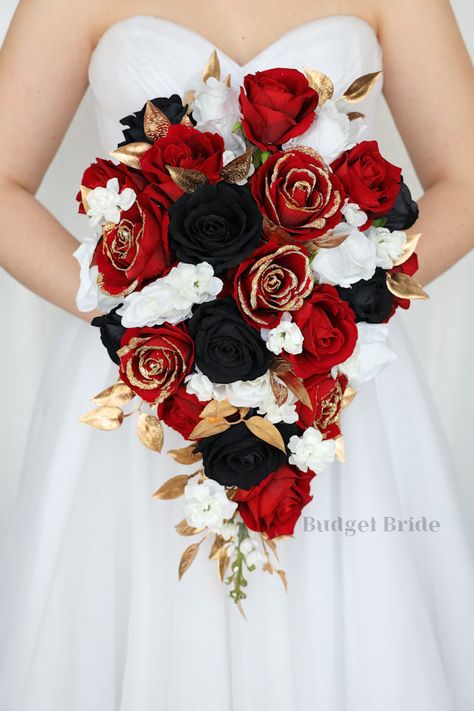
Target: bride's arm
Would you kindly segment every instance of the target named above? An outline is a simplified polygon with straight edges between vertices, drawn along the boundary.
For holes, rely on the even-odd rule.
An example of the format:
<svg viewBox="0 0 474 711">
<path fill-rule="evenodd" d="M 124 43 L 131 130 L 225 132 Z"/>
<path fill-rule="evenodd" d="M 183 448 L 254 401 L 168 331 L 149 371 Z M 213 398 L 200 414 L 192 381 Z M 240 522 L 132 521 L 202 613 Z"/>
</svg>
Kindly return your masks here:
<svg viewBox="0 0 474 711">
<path fill-rule="evenodd" d="M 92 48 L 90 3 L 85 0 L 21 0 L 0 55 L 0 125 L 2 129 L 2 146 L 0 166 L 0 265 L 30 289 L 62 308 L 89 320 L 95 314 L 81 314 L 76 310 L 75 297 L 79 282 L 78 265 L 71 255 L 78 243 L 34 197 L 45 172 L 57 150 L 87 86 L 87 68 Z"/>
<path fill-rule="evenodd" d="M 385 95 L 397 125 L 409 152 L 425 192 L 420 202 L 420 219 L 410 232 L 423 232 L 424 238 L 419 242 L 420 270 L 417 276 L 424 284 L 444 272 L 474 246 L 474 133 L 473 128 L 474 106 L 474 81 L 472 65 L 456 25 L 448 0 L 382 0 L 376 4 L 380 7 L 379 22 L 379 33 L 384 53 Z"/>
</svg>

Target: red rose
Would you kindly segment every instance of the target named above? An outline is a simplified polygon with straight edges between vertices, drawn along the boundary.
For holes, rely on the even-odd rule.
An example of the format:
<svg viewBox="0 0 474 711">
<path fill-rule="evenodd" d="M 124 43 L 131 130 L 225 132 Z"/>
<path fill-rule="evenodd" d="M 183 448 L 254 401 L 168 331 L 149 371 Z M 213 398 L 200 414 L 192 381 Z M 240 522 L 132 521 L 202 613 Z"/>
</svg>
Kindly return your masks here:
<svg viewBox="0 0 474 711">
<path fill-rule="evenodd" d="M 354 350 L 358 336 L 354 313 L 348 304 L 340 298 L 337 291 L 333 286 L 325 285 L 318 285 L 314 290 L 312 295 L 305 303 L 301 309 L 293 314 L 293 320 L 301 330 L 304 338 L 303 351 L 300 355 L 285 355 L 293 364 L 294 373 L 299 377 L 308 378 L 316 374 L 329 373 L 332 367 L 343 362 L 349 358 Z"/>
<path fill-rule="evenodd" d="M 271 538 L 283 535 L 291 535 L 304 507 L 313 499 L 310 493 L 310 483 L 314 473 L 304 473 L 286 464 L 266 477 L 259 485 L 249 490 L 238 489 L 233 501 L 238 502 L 238 510 L 245 524 L 252 530 L 266 533 Z"/>
<path fill-rule="evenodd" d="M 350 150 L 343 153 L 331 166 L 334 172 L 342 183 L 348 197 L 360 206 L 361 210 L 367 213 L 369 220 L 366 226 L 370 224 L 371 220 L 389 213 L 393 206 L 400 190 L 401 169 L 385 160 L 381 155 L 376 141 L 363 141 Z"/>
<path fill-rule="evenodd" d="M 305 380 L 304 384 L 314 409 L 309 408 L 298 400 L 296 407 L 299 417 L 298 424 L 303 430 L 313 426 L 322 433 L 325 439 L 332 439 L 340 436 L 339 417 L 343 395 L 348 383 L 346 376 L 340 375 L 335 379 L 328 374 L 317 374 Z"/>
<path fill-rule="evenodd" d="M 104 225 L 102 236 L 97 245 L 92 263 L 97 266 L 99 272 L 97 282 L 102 292 L 114 296 L 124 296 L 140 287 L 143 283 L 159 277 L 170 265 L 170 259 L 167 234 L 168 216 L 166 212 L 143 192 L 128 211 L 122 211 L 119 224 L 109 223 Z"/>
<path fill-rule="evenodd" d="M 121 348 L 116 352 L 120 359 L 120 372 L 122 380 L 127 383 L 134 392 L 148 402 L 158 404 L 177 391 L 179 386 L 191 369 L 194 359 L 194 348 L 193 341 L 185 330 L 181 327 L 166 324 L 158 327 L 148 328 L 134 328 L 126 329 L 121 341 Z"/>
<path fill-rule="evenodd" d="M 314 281 L 308 257 L 302 249 L 295 245 L 286 245 L 279 247 L 276 243 L 268 242 L 256 250 L 250 259 L 243 261 L 236 274 L 234 284 L 234 297 L 246 321 L 255 328 L 272 328 L 278 324 L 284 312 L 297 310 L 303 305 L 303 301 L 312 291 Z"/>
<path fill-rule="evenodd" d="M 300 72 L 294 69 L 275 68 L 246 75 L 240 93 L 240 103 L 243 116 L 242 124 L 246 137 L 264 151 L 275 151 L 290 139 L 300 135 L 308 129 L 314 119 L 319 96 L 316 91 L 310 87 L 307 78 Z"/>
<path fill-rule="evenodd" d="M 81 185 L 91 190 L 97 187 L 106 187 L 107 181 L 113 178 L 118 179 L 120 192 L 127 188 L 133 189 L 136 193 L 140 193 L 145 186 L 146 182 L 140 173 L 120 163 L 116 164 L 109 160 L 104 160 L 98 157 L 96 162 L 90 165 L 83 174 Z M 78 213 L 86 214 L 83 206 L 81 192 L 79 191 L 76 196 L 79 206 Z"/>
<path fill-rule="evenodd" d="M 396 266 L 389 270 L 391 272 L 400 272 L 412 277 L 417 272 L 419 267 L 417 254 L 413 253 L 403 264 Z M 387 321 L 393 316 L 399 306 L 404 309 L 409 309 L 411 304 L 411 300 L 398 297 L 394 295 L 393 298 L 393 309 Z"/>
<path fill-rule="evenodd" d="M 224 141 L 217 133 L 201 132 L 194 128 L 184 125 L 177 124 L 170 126 L 166 136 L 156 140 L 152 147 L 141 157 L 141 168 L 147 180 L 151 183 L 154 197 L 163 205 L 168 207 L 183 195 L 183 191 L 174 183 L 167 168 L 169 166 L 196 170 L 206 174 L 210 183 L 215 183 L 219 181 L 223 163 Z"/>
<path fill-rule="evenodd" d="M 261 211 L 270 223 L 286 231 L 297 241 L 304 242 L 323 234 L 342 220 L 341 212 L 344 202 L 344 191 L 339 179 L 332 174 L 317 152 L 308 148 L 296 148 L 274 154 L 258 169 L 252 180 L 252 191 Z"/>
<path fill-rule="evenodd" d="M 187 392 L 184 385 L 180 385 L 176 392 L 158 405 L 158 417 L 164 421 L 166 425 L 178 432 L 186 439 L 188 439 L 192 431 L 199 422 L 199 416 L 204 407 L 205 403 L 200 402 L 196 396 Z"/>
</svg>

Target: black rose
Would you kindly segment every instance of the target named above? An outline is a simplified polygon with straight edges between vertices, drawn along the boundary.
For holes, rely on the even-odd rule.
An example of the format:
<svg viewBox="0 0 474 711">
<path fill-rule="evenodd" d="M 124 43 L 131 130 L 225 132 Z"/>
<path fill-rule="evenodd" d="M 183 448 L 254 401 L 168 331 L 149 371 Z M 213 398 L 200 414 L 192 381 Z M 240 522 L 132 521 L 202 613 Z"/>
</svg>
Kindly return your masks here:
<svg viewBox="0 0 474 711">
<path fill-rule="evenodd" d="M 392 311 L 393 303 L 393 296 L 386 286 L 386 271 L 378 267 L 370 280 L 362 280 L 352 285 L 351 289 L 338 287 L 338 291 L 341 298 L 348 302 L 356 316 L 356 321 L 363 321 L 371 323 L 382 323 L 386 321 Z"/>
<path fill-rule="evenodd" d="M 198 306 L 188 324 L 189 332 L 194 341 L 196 366 L 214 383 L 230 383 L 242 380 L 255 380 L 267 371 L 271 355 L 259 333 L 245 322 L 231 296 Z"/>
<path fill-rule="evenodd" d="M 412 198 L 409 188 L 402 180 L 400 189 L 393 208 L 388 214 L 384 226 L 391 231 L 400 230 L 405 230 L 411 228 L 418 218 L 419 214 L 418 204 Z"/>
<path fill-rule="evenodd" d="M 120 123 L 128 128 L 123 131 L 125 140 L 118 144 L 120 146 L 126 145 L 132 142 L 144 142 L 153 143 L 146 135 L 144 131 L 144 118 L 146 107 L 146 103 L 141 110 L 134 113 L 121 119 Z M 186 112 L 187 107 L 182 104 L 181 99 L 176 93 L 168 98 L 155 98 L 151 102 L 165 114 L 172 124 L 179 124 Z"/>
<path fill-rule="evenodd" d="M 287 455 L 279 449 L 267 443 L 253 434 L 243 422 L 232 426 L 223 433 L 204 438 L 197 444 L 197 449 L 202 453 L 205 475 L 225 486 L 236 486 L 247 490 L 257 485 L 272 472 L 278 469 L 287 462 Z M 275 425 L 281 434 L 286 446 L 291 436 L 301 434 L 299 428 L 293 424 L 279 423 Z"/>
<path fill-rule="evenodd" d="M 169 212 L 170 216 L 169 233 L 170 243 L 181 261 L 194 264 L 206 261 L 212 265 L 216 273 L 237 265 L 251 254 L 260 241 L 262 230 L 262 216 L 255 202 L 247 188 L 221 182 L 215 185 L 204 185 L 191 194 L 185 194 L 172 205 Z"/>
<path fill-rule="evenodd" d="M 120 316 L 116 312 L 119 306 L 107 314 L 93 319 L 91 323 L 92 325 L 100 328 L 100 334 L 101 340 L 113 362 L 119 365 L 121 361 L 117 355 L 117 351 L 120 347 L 123 334 L 126 330 L 122 325 Z"/>
</svg>

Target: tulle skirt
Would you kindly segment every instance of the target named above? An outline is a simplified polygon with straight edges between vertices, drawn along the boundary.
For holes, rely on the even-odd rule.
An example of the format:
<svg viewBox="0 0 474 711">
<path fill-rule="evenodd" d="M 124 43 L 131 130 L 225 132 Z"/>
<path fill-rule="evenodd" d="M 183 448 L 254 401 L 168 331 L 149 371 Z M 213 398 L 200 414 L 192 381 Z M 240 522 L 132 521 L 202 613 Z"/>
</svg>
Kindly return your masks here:
<svg viewBox="0 0 474 711">
<path fill-rule="evenodd" d="M 377 380 L 362 387 L 351 407 L 343 413 L 347 463 L 333 465 L 313 480 L 313 498 L 297 527 L 294 538 L 279 543 L 280 564 L 288 576 L 288 593 L 277 577 L 262 572 L 249 574 L 246 621 L 230 601 L 204 548 L 180 583 L 177 574 L 178 559 L 189 540 L 179 536 L 172 526 L 182 519 L 181 503 L 152 500 L 151 495 L 165 479 L 183 469 L 168 456 L 147 451 L 137 440 L 130 420 L 118 432 L 98 433 L 77 421 L 89 407 L 88 398 L 116 380 L 116 370 L 99 342 L 97 330 L 68 317 L 52 352 L 34 412 L 20 490 L 0 555 L 0 711 L 302 711 L 401 711 L 471 711 L 474 707 L 474 674 L 473 570 L 459 506 L 455 497 L 452 463 L 400 326 L 393 321 L 391 345 L 399 357 Z M 167 429 L 165 449 L 183 445 L 178 435 Z"/>
</svg>

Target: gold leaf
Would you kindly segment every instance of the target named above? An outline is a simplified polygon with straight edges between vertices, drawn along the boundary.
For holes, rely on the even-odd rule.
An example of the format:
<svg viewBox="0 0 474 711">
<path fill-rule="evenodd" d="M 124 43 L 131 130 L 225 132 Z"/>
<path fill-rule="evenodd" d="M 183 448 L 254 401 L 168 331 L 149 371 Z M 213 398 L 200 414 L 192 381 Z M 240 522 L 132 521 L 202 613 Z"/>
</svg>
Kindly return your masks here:
<svg viewBox="0 0 474 711">
<path fill-rule="evenodd" d="M 161 452 L 164 439 L 163 429 L 160 420 L 154 416 L 140 412 L 137 421 L 137 435 L 141 442 L 148 448 L 157 452 Z"/>
<path fill-rule="evenodd" d="M 182 101 L 183 105 L 188 107 L 188 114 L 189 112 L 189 108 L 192 104 L 194 100 L 196 92 L 194 90 L 190 89 L 184 94 L 183 99 Z"/>
<path fill-rule="evenodd" d="M 182 190 L 187 193 L 193 193 L 201 186 L 208 183 L 208 179 L 206 175 L 199 171 L 191 169 L 171 166 L 172 165 L 167 165 L 166 167 L 174 183 Z"/>
<path fill-rule="evenodd" d="M 380 77 L 382 73 L 381 71 L 376 71 L 378 72 L 369 73 L 358 78 L 350 85 L 341 98 L 342 99 L 348 102 L 353 103 L 361 101 L 370 93 L 379 77 Z"/>
<path fill-rule="evenodd" d="M 218 564 L 218 572 L 220 581 L 223 582 L 226 570 L 230 559 L 227 550 L 224 548 L 222 548 L 219 555 Z"/>
<path fill-rule="evenodd" d="M 262 571 L 270 573 L 268 574 L 273 574 L 274 570 L 274 568 L 270 561 L 268 553 L 266 553 L 265 556 L 265 562 L 263 566 L 262 567 Z"/>
<path fill-rule="evenodd" d="M 403 249 L 402 255 L 393 263 L 394 266 L 398 266 L 406 262 L 412 255 L 415 251 L 422 233 L 407 236 L 407 239 Z"/>
<path fill-rule="evenodd" d="M 221 549 L 226 543 L 225 539 L 219 534 L 216 534 L 214 541 L 213 541 L 209 555 L 209 560 L 215 560 L 219 557 Z"/>
<path fill-rule="evenodd" d="M 91 190 L 91 189 L 86 187 L 86 186 L 81 185 L 80 189 L 81 195 L 82 204 L 84 209 L 86 213 L 89 211 L 90 207 L 88 203 L 88 195 L 90 194 Z"/>
<path fill-rule="evenodd" d="M 337 460 L 341 463 L 345 463 L 346 459 L 345 458 L 345 445 L 343 436 L 339 436 L 334 440 L 335 446 L 335 455 Z"/>
<path fill-rule="evenodd" d="M 224 82 L 227 88 L 230 88 L 231 86 L 231 81 L 232 79 L 231 74 L 228 74 L 225 79 Z"/>
<path fill-rule="evenodd" d="M 195 535 L 203 531 L 205 528 L 196 528 L 191 526 L 187 523 L 186 519 L 184 519 L 174 526 L 178 534 L 184 536 L 190 536 Z"/>
<path fill-rule="evenodd" d="M 328 233 L 306 243 L 305 246 L 310 249 L 313 248 L 319 249 L 320 248 L 328 249 L 337 247 L 341 245 L 351 233 L 347 233 L 334 235 L 333 233 Z"/>
<path fill-rule="evenodd" d="M 240 600 L 237 603 L 236 601 L 236 605 L 239 611 L 245 620 L 247 620 L 242 604 Z"/>
<path fill-rule="evenodd" d="M 305 405 L 312 410 L 313 406 L 308 393 L 302 381 L 298 378 L 290 371 L 286 372 L 279 372 L 278 376 L 293 394 Z"/>
<path fill-rule="evenodd" d="M 395 272 L 393 273 L 387 272 L 386 279 L 387 287 L 392 294 L 399 298 L 409 299 L 411 300 L 418 299 L 425 300 L 429 298 L 429 296 L 424 290 L 421 285 L 409 276 L 400 272 Z"/>
<path fill-rule="evenodd" d="M 277 428 L 268 420 L 259 416 L 252 416 L 252 417 L 244 421 L 244 423 L 251 432 L 260 439 L 274 447 L 277 448 L 286 453 L 286 448 L 281 434 Z"/>
<path fill-rule="evenodd" d="M 268 545 L 272 551 L 277 561 L 279 558 L 275 541 L 267 536 L 266 534 L 262 535 L 263 539 L 264 538 L 266 545 Z"/>
<path fill-rule="evenodd" d="M 149 140 L 154 141 L 167 135 L 170 125 L 170 121 L 166 115 L 151 101 L 147 101 L 144 118 L 144 130 L 145 134 Z"/>
<path fill-rule="evenodd" d="M 221 172 L 221 176 L 223 180 L 229 183 L 237 183 L 247 178 L 252 164 L 252 157 L 255 149 L 251 147 L 243 154 L 232 160 L 224 166 Z"/>
<path fill-rule="evenodd" d="M 184 489 L 188 480 L 188 475 L 178 475 L 170 478 L 153 494 L 152 499 L 168 500 L 178 498 L 184 494 Z"/>
<path fill-rule="evenodd" d="M 180 122 L 181 125 L 184 125 L 188 127 L 193 127 L 193 124 L 188 114 L 185 114 L 182 118 Z"/>
<path fill-rule="evenodd" d="M 96 429 L 107 431 L 111 431 L 120 427 L 123 421 L 123 412 L 119 407 L 99 406 L 80 418 L 80 422 L 88 425 Z"/>
<path fill-rule="evenodd" d="M 287 244 L 294 244 L 292 238 L 287 232 L 277 225 L 275 224 L 264 215 L 263 222 L 263 231 L 266 237 L 275 241 L 280 244 L 286 245 Z"/>
<path fill-rule="evenodd" d="M 179 569 L 178 576 L 180 580 L 184 574 L 189 568 L 194 560 L 199 550 L 200 542 L 194 543 L 187 547 L 183 553 L 179 565 Z"/>
<path fill-rule="evenodd" d="M 279 576 L 282 581 L 283 584 L 286 591 L 288 590 L 287 578 L 286 577 L 285 571 L 284 571 L 281 569 L 277 569 L 276 572 Z"/>
<path fill-rule="evenodd" d="M 120 147 L 115 150 L 110 152 L 109 155 L 124 164 L 135 169 L 140 170 L 141 168 L 140 158 L 151 148 L 151 144 L 144 142 L 134 142 Z"/>
<path fill-rule="evenodd" d="M 201 81 L 205 83 L 209 78 L 213 77 L 219 81 L 221 77 L 221 72 L 219 59 L 216 50 L 214 49 L 209 58 L 205 66 L 202 74 Z"/>
<path fill-rule="evenodd" d="M 312 88 L 318 93 L 319 97 L 318 105 L 321 106 L 329 99 L 333 98 L 334 88 L 333 83 L 329 77 L 325 74 L 316 70 L 308 68 L 304 68 L 304 72 L 307 78 L 311 88 Z"/>
<path fill-rule="evenodd" d="M 92 401 L 98 404 L 113 406 L 122 406 L 126 404 L 135 397 L 135 393 L 123 382 L 120 381 L 100 392 L 99 394 L 92 398 Z"/>
<path fill-rule="evenodd" d="M 344 409 L 350 405 L 354 399 L 358 391 L 350 386 L 347 386 L 343 394 L 341 402 L 341 409 Z"/>
<path fill-rule="evenodd" d="M 273 372 L 277 374 L 284 372 L 292 371 L 292 365 L 290 361 L 283 357 L 279 356 L 275 356 L 271 358 L 269 369 Z"/>
<path fill-rule="evenodd" d="M 347 112 L 347 116 L 351 122 L 352 121 L 357 119 L 361 119 L 365 118 L 365 114 L 357 111 Z"/>
<path fill-rule="evenodd" d="M 276 402 L 278 406 L 282 405 L 287 401 L 288 397 L 288 390 L 284 384 L 272 373 L 270 375 L 270 382 L 273 394 Z"/>
<path fill-rule="evenodd" d="M 221 401 L 211 400 L 203 409 L 200 414 L 200 418 L 223 418 L 228 417 L 235 414 L 239 409 L 232 405 L 226 399 Z"/>
<path fill-rule="evenodd" d="M 202 455 L 198 452 L 195 451 L 196 447 L 195 443 L 186 447 L 174 450 L 169 450 L 168 453 L 174 460 L 181 464 L 186 465 L 192 464 L 202 460 Z"/>
<path fill-rule="evenodd" d="M 198 439 L 207 437 L 224 432 L 230 427 L 230 423 L 223 418 L 213 418 L 212 420 L 208 419 L 201 420 L 192 431 L 189 437 L 191 439 Z"/>
</svg>

